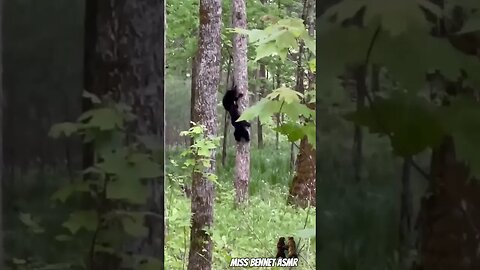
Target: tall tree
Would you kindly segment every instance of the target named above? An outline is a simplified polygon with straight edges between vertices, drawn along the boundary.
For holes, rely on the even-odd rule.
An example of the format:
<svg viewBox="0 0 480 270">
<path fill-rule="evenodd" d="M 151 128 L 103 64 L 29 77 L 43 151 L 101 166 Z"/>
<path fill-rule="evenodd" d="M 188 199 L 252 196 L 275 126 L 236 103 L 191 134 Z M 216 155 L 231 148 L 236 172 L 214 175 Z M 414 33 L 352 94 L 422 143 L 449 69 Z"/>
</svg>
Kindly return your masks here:
<svg viewBox="0 0 480 270">
<path fill-rule="evenodd" d="M 458 140 L 453 133 L 444 137 L 440 145 L 432 149 L 429 181 L 427 191 L 422 200 L 417 223 L 419 231 L 417 242 L 419 253 L 419 259 L 415 269 L 429 270 L 460 269 L 458 270 L 480 269 L 480 261 L 478 241 L 480 233 L 480 183 L 472 175 L 474 163 L 462 161 L 462 149 L 467 145 L 473 148 L 475 144 Z M 465 18 L 458 15 L 465 11 L 460 6 L 450 11 L 447 1 L 439 0 L 435 1 L 442 10 L 442 17 L 437 18 L 439 23 L 434 29 L 435 35 L 449 39 L 450 43 L 458 50 L 468 55 L 479 56 L 480 40 L 478 39 L 479 31 L 457 34 L 466 24 Z M 464 85 L 462 75 L 455 81 L 451 81 L 437 72 L 440 78 L 428 80 L 435 96 L 449 97 L 441 101 L 442 107 L 451 107 L 450 103 L 446 101 L 456 95 L 478 100 L 472 92 Z M 477 13 L 474 18 L 478 19 Z"/>
<path fill-rule="evenodd" d="M 312 145 L 308 142 L 306 135 L 301 141 L 297 158 L 295 175 L 293 179 L 289 194 L 288 202 L 303 207 L 310 205 L 316 205 L 316 155 L 315 150 Z M 301 42 L 298 57 L 296 90 L 304 94 L 304 81 L 305 71 L 301 60 L 305 51 L 305 45 Z M 312 28 L 315 6 L 315 1 L 309 0 L 304 2 L 303 17 L 304 22 L 308 29 Z M 309 82 L 308 85 L 313 86 L 314 75 L 313 77 L 310 73 L 308 77 Z M 306 105 L 315 110 L 315 103 L 310 103 Z M 308 32 L 313 34 L 313 30 Z"/>
<path fill-rule="evenodd" d="M 247 36 L 236 33 L 233 36 L 233 58 L 234 68 L 233 72 L 234 82 L 239 92 L 243 94 L 243 98 L 239 99 L 239 111 L 242 112 L 247 107 L 249 102 L 248 87 L 247 53 Z M 250 173 L 250 142 L 240 141 L 237 145 L 236 151 L 235 180 L 234 184 L 236 192 L 236 203 L 241 203 L 248 200 L 248 189 Z M 234 28 L 247 29 L 246 0 L 232 0 L 233 7 L 232 8 L 233 15 L 232 24 Z"/>
<path fill-rule="evenodd" d="M 86 0 L 84 87 L 87 91 L 102 95 L 105 91 L 109 91 L 114 99 L 128 104 L 137 118 L 128 128 L 129 140 L 134 140 L 139 136 L 150 136 L 157 141 L 163 141 L 163 102 L 164 90 L 163 86 L 164 68 L 164 9 L 165 3 L 161 1 L 146 1 L 124 0 L 102 1 Z M 149 232 L 147 237 L 129 244 L 126 249 L 137 254 L 151 256 L 163 260 L 163 178 L 149 181 L 149 193 L 148 204 L 145 210 L 155 213 L 155 217 L 151 216 L 145 218 L 145 224 L 148 228 Z M 85 154 L 85 166 L 92 164 L 93 155 L 91 145 Z M 100 263 L 95 265 L 96 269 L 119 269 L 112 265 L 104 265 Z M 87 103 L 85 109 L 89 107 Z"/>
<path fill-rule="evenodd" d="M 199 124 L 206 127 L 206 136 L 216 136 L 217 128 L 216 114 L 217 98 L 217 92 L 220 79 L 221 36 L 221 20 L 222 8 L 220 0 L 200 0 L 199 15 L 200 21 L 199 32 L 198 49 L 196 58 L 198 62 L 195 79 L 195 84 L 196 88 L 195 95 L 196 99 L 194 109 Z M 213 245 L 211 237 L 208 231 L 213 224 L 213 208 L 215 192 L 213 182 L 207 179 L 201 173 L 194 173 L 192 177 L 192 185 L 191 206 L 192 216 L 190 245 L 188 270 L 207 270 L 212 268 L 212 251 Z M 212 151 L 212 160 L 210 168 L 207 169 L 206 173 L 215 173 L 215 151 Z"/>
</svg>

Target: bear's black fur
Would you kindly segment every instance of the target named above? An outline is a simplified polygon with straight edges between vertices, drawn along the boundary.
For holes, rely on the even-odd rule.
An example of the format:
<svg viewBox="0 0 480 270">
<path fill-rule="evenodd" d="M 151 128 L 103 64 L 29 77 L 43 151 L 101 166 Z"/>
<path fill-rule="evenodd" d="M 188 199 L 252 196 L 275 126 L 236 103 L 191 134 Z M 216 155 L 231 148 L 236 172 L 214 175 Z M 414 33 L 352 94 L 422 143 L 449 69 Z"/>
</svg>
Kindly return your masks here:
<svg viewBox="0 0 480 270">
<path fill-rule="evenodd" d="M 223 98 L 222 103 L 225 109 L 229 112 L 231 120 L 232 125 L 235 129 L 234 134 L 235 139 L 238 143 L 243 138 L 247 142 L 251 141 L 250 140 L 249 132 L 247 128 L 251 126 L 247 121 L 242 121 L 236 122 L 240 116 L 240 112 L 239 111 L 237 102 L 239 98 L 243 97 L 243 94 L 239 93 L 235 84 L 231 89 L 226 92 Z"/>
</svg>

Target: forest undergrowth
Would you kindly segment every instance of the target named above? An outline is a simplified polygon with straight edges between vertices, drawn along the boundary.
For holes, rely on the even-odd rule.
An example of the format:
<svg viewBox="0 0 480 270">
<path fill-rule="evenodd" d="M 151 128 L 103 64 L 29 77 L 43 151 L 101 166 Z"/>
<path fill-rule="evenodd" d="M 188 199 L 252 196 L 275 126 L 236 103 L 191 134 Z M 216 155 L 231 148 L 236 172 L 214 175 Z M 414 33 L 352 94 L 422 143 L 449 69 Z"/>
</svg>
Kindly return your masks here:
<svg viewBox="0 0 480 270">
<path fill-rule="evenodd" d="M 251 168 L 250 196 L 248 205 L 240 209 L 235 209 L 233 203 L 235 196 L 233 185 L 233 174 L 235 157 L 233 151 L 228 151 L 225 167 L 220 164 L 221 156 L 217 156 L 217 166 L 218 184 L 216 188 L 216 199 L 214 211 L 214 226 L 213 230 L 214 252 L 213 269 L 228 269 L 231 257 L 275 257 L 277 238 L 305 234 L 304 228 L 315 228 L 315 207 L 304 209 L 296 209 L 285 204 L 288 191 L 288 186 L 292 177 L 289 166 L 290 151 L 287 147 L 277 150 L 271 147 L 262 150 L 252 149 Z M 190 199 L 185 196 L 178 184 L 169 179 L 166 188 L 165 197 L 166 201 L 167 233 L 165 249 L 165 265 L 167 269 L 185 269 L 188 258 L 188 248 L 190 237 Z M 315 269 L 315 238 L 307 240 L 303 238 L 297 243 L 301 258 L 298 269 Z M 167 153 L 167 160 L 175 159 L 179 151 L 172 150 Z M 167 164 L 166 171 L 175 175 L 175 167 Z"/>
</svg>

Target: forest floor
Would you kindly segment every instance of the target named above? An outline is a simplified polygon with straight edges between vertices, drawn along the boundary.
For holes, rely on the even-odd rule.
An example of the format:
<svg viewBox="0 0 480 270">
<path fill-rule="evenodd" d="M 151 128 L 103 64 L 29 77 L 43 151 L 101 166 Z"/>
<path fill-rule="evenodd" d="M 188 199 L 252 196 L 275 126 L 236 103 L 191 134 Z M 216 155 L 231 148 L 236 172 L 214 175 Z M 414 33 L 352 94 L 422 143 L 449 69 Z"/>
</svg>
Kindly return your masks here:
<svg viewBox="0 0 480 270">
<path fill-rule="evenodd" d="M 296 209 L 286 204 L 288 185 L 291 181 L 292 177 L 289 166 L 290 153 L 288 148 L 278 150 L 268 148 L 260 150 L 252 149 L 251 168 L 250 196 L 248 205 L 241 209 L 235 209 L 233 203 L 235 195 L 233 185 L 234 153 L 229 151 L 225 168 L 220 164 L 220 155 L 217 160 L 217 172 L 219 183 L 216 188 L 216 199 L 214 213 L 214 225 L 213 229 L 214 251 L 213 269 L 229 269 L 230 258 L 275 257 L 277 241 L 279 237 L 294 236 L 304 228 L 311 229 L 315 228 L 315 208 Z M 166 240 L 166 260 L 165 264 L 167 269 L 183 269 L 187 265 L 188 255 L 190 212 L 190 199 L 183 194 L 178 184 L 171 180 L 166 189 L 166 206 L 168 234 Z M 300 257 L 298 269 L 315 269 L 315 238 L 297 241 Z M 177 155 L 171 152 L 166 156 L 170 159 L 176 159 Z M 175 174 L 172 168 L 167 164 L 167 173 Z"/>
</svg>

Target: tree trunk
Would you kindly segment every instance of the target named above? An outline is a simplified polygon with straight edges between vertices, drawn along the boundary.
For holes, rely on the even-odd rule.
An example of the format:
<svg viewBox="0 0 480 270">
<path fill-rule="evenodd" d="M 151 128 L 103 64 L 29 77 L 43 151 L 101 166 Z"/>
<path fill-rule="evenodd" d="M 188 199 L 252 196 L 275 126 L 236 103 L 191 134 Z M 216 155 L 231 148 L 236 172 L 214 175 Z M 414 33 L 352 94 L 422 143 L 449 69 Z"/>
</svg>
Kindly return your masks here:
<svg viewBox="0 0 480 270">
<path fill-rule="evenodd" d="M 0 269 L 4 269 L 4 262 L 5 256 L 4 258 L 3 239 L 3 209 L 2 205 L 3 199 L 3 188 L 4 184 L 3 181 L 5 173 L 4 171 L 3 148 L 3 131 L 4 105 L 3 80 L 3 47 L 1 42 L 0 45 Z M 2 32 L 3 26 L 3 0 L 0 0 L 0 37 L 3 37 L 3 30 Z"/>
<path fill-rule="evenodd" d="M 288 203 L 301 207 L 306 207 L 310 205 L 315 206 L 316 204 L 316 153 L 314 148 L 308 141 L 306 135 L 301 141 L 296 163 L 296 172 L 289 192 Z M 305 45 L 301 42 L 297 61 L 296 90 L 303 94 L 305 92 L 304 85 L 305 74 L 302 62 L 302 58 L 305 52 Z M 311 29 L 309 24 L 314 8 L 315 2 L 311 0 L 306 0 L 304 4 L 302 17 L 308 29 Z M 314 82 L 314 76 L 309 76 L 309 86 L 313 86 Z M 306 105 L 311 109 L 315 109 L 315 103 L 310 103 Z"/>
<path fill-rule="evenodd" d="M 248 87 L 247 54 L 247 36 L 236 33 L 233 36 L 233 48 L 234 78 L 238 91 L 243 94 L 243 98 L 239 99 L 239 111 L 242 112 L 247 107 L 249 102 Z M 235 170 L 235 180 L 234 184 L 236 192 L 236 204 L 242 203 L 248 200 L 248 190 L 250 171 L 250 143 L 242 141 L 237 142 Z M 247 29 L 246 5 L 245 0 L 232 0 L 232 10 L 233 14 L 232 27 L 234 28 Z"/>
<path fill-rule="evenodd" d="M 215 138 L 217 130 L 217 92 L 220 79 L 221 33 L 221 20 L 222 8 L 220 0 L 200 0 L 199 16 L 200 20 L 197 59 L 198 62 L 196 79 L 197 93 L 194 109 L 198 118 L 198 123 L 205 126 L 207 135 Z M 191 210 L 192 214 L 188 270 L 207 270 L 212 269 L 213 245 L 209 232 L 213 224 L 213 211 L 215 192 L 213 182 L 207 179 L 198 173 L 193 173 L 192 178 Z M 212 151 L 212 158 L 211 167 L 206 170 L 206 173 L 215 173 L 215 151 Z"/>
<path fill-rule="evenodd" d="M 371 91 L 373 95 L 377 95 L 380 91 L 380 66 L 376 64 L 372 64 L 371 67 Z"/>
<path fill-rule="evenodd" d="M 356 182 L 360 182 L 361 180 L 362 167 L 363 157 L 363 134 L 362 127 L 358 125 L 354 125 L 354 133 L 353 150 L 352 157 L 354 172 L 354 178 Z M 356 87 L 357 91 L 356 110 L 359 111 L 365 106 L 365 95 L 367 88 L 365 79 L 366 75 L 366 68 L 364 65 L 360 65 L 355 72 Z"/>
<path fill-rule="evenodd" d="M 469 169 L 464 163 L 456 159 L 454 141 L 450 138 L 446 138 L 441 146 L 433 150 L 431 164 L 431 176 L 428 193 L 423 199 L 418 219 L 419 235 L 418 249 L 420 255 L 415 270 L 465 270 L 480 269 L 480 258 L 478 254 L 478 245 L 480 222 L 480 186 L 478 181 L 469 177 Z"/>
<path fill-rule="evenodd" d="M 412 157 L 407 157 L 409 158 L 404 158 L 402 170 L 401 188 L 400 209 L 399 239 L 399 250 L 400 252 L 399 257 L 401 269 L 408 269 L 409 261 L 409 252 L 412 247 L 411 245 L 412 235 L 412 227 L 413 207 L 412 200 L 411 181 L 410 183 L 411 175 L 411 167 Z"/>
<path fill-rule="evenodd" d="M 110 92 L 115 100 L 124 102 L 132 107 L 132 111 L 137 117 L 133 124 L 128 127 L 128 133 L 131 140 L 137 135 L 150 135 L 163 142 L 163 101 L 164 91 L 163 87 L 164 67 L 164 7 L 165 3 L 161 1 L 142 1 L 126 0 L 98 1 L 88 0 L 86 4 L 85 71 L 85 90 L 101 95 L 106 90 Z M 144 210 L 154 213 L 157 217 L 149 216 L 144 219 L 149 232 L 145 239 L 138 239 L 126 247 L 127 252 L 135 254 L 153 257 L 163 261 L 163 177 L 149 182 L 150 195 Z M 94 269 L 119 269 L 120 264 L 119 260 L 107 259 L 103 256 L 95 256 Z M 87 163 L 93 163 L 91 152 L 94 148 L 90 148 L 85 154 Z M 85 104 L 87 109 L 90 104 Z"/>
<path fill-rule="evenodd" d="M 288 203 L 301 207 L 314 206 L 316 205 L 316 152 L 305 136 L 301 141 L 296 164 L 296 174 L 293 179 L 289 192 Z"/>
</svg>

